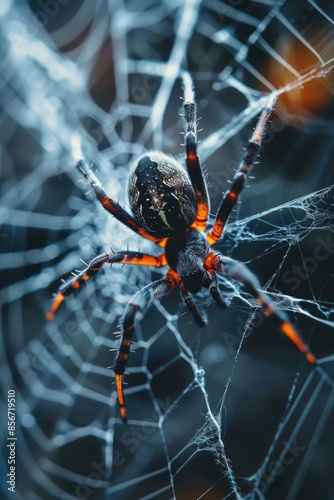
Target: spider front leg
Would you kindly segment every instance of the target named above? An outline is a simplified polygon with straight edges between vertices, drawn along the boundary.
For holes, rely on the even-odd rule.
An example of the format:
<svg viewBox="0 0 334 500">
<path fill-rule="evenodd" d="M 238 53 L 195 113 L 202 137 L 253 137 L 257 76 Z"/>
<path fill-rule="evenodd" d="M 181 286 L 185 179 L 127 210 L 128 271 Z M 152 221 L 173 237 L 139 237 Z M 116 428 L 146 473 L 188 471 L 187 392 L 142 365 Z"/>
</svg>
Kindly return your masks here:
<svg viewBox="0 0 334 500">
<path fill-rule="evenodd" d="M 248 292 L 252 295 L 263 308 L 266 314 L 274 320 L 281 332 L 291 340 L 304 355 L 311 364 L 317 364 L 315 356 L 310 351 L 308 346 L 304 343 L 284 312 L 276 308 L 268 296 L 264 294 L 259 290 L 260 284 L 255 275 L 242 263 L 217 253 L 211 252 L 207 260 L 207 266 L 213 270 L 222 272 L 226 276 L 235 280 L 243 284 Z"/>
<path fill-rule="evenodd" d="M 138 234 L 156 243 L 161 246 L 165 246 L 167 239 L 165 238 L 158 238 L 147 233 L 130 214 L 123 209 L 120 205 L 112 200 L 106 193 L 100 182 L 84 160 L 79 160 L 76 166 L 78 170 L 82 173 L 92 188 L 96 197 L 105 209 L 107 211 L 114 216 L 121 222 Z"/>
<path fill-rule="evenodd" d="M 167 263 L 165 253 L 155 257 L 144 253 L 128 251 L 118 252 L 109 251 L 96 257 L 88 264 L 86 268 L 73 278 L 61 286 L 49 312 L 46 316 L 46 319 L 50 321 L 54 318 L 54 315 L 65 298 L 72 293 L 98 272 L 104 264 L 108 263 L 111 264 L 115 263 L 128 264 L 144 265 L 158 267 L 164 266 Z"/>
<path fill-rule="evenodd" d="M 175 273 L 169 272 L 166 277 L 153 282 L 142 289 L 134 295 L 127 305 L 123 319 L 120 345 L 114 367 L 117 394 L 121 417 L 124 423 L 128 420 L 127 419 L 123 389 L 123 375 L 127 365 L 131 342 L 134 333 L 135 323 L 135 317 L 138 312 L 142 312 L 151 304 L 153 300 L 157 299 L 167 294 L 174 288 L 178 281 Z"/>
<path fill-rule="evenodd" d="M 211 245 L 218 241 L 222 234 L 228 219 L 235 205 L 244 186 L 247 174 L 253 165 L 261 147 L 262 141 L 268 121 L 269 120 L 275 103 L 277 98 L 274 95 L 263 108 L 255 129 L 250 139 L 247 144 L 245 152 L 240 165 L 233 178 L 230 186 L 224 195 L 220 206 L 217 212 L 214 225 L 212 229 L 207 235 L 208 240 Z"/>
<path fill-rule="evenodd" d="M 189 176 L 192 183 L 196 198 L 197 204 L 197 215 L 192 227 L 199 230 L 205 230 L 206 228 L 210 209 L 210 205 L 207 186 L 198 155 L 197 154 L 197 109 L 191 81 L 185 80 L 184 103 L 183 105 L 184 111 L 183 115 L 185 136 L 184 141 L 186 149 L 186 163 Z"/>
</svg>

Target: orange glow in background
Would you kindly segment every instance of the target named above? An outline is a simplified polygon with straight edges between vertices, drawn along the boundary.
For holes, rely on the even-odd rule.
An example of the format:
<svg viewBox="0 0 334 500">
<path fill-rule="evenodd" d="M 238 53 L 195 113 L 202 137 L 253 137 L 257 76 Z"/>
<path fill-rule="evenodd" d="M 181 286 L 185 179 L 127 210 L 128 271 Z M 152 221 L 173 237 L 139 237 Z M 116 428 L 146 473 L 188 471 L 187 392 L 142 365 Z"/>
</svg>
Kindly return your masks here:
<svg viewBox="0 0 334 500">
<path fill-rule="evenodd" d="M 329 78 L 328 77 L 314 78 L 304 84 L 282 94 L 279 99 L 277 108 L 280 104 L 286 107 L 289 113 L 309 117 L 320 114 L 330 102 L 333 98 L 330 88 Z M 302 76 L 308 73 L 319 64 L 319 61 L 313 52 L 305 45 L 291 36 L 282 36 L 277 42 L 275 49 L 278 53 L 286 62 L 292 68 Z M 278 89 L 286 86 L 296 81 L 298 77 L 295 72 L 287 66 L 283 65 L 272 57 L 264 69 L 264 76 Z"/>
</svg>

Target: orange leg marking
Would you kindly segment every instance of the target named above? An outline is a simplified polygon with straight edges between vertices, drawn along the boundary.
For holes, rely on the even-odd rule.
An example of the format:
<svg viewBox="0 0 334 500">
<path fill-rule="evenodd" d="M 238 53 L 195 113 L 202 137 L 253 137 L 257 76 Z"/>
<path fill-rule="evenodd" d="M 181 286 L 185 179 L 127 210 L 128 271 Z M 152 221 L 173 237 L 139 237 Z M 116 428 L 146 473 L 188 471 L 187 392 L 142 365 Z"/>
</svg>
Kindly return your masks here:
<svg viewBox="0 0 334 500">
<path fill-rule="evenodd" d="M 119 374 L 115 374 L 116 386 L 118 402 L 120 407 L 120 414 L 122 419 L 125 424 L 127 420 L 124 397 L 123 388 L 123 375 Z"/>
<path fill-rule="evenodd" d="M 307 348 L 298 335 L 296 331 L 291 324 L 288 321 L 284 321 L 280 326 L 281 329 L 286 336 L 297 346 L 299 350 L 305 354 L 305 356 L 310 363 L 315 364 L 316 364 L 317 361 L 313 354 L 309 352 Z"/>
<path fill-rule="evenodd" d="M 134 333 L 135 319 L 136 315 L 139 311 L 143 312 L 153 301 L 165 295 L 171 291 L 179 280 L 178 275 L 174 271 L 170 270 L 166 277 L 151 283 L 135 294 L 129 302 L 125 311 L 122 330 L 122 338 L 114 366 L 117 394 L 121 418 L 125 423 L 126 417 L 125 402 L 123 390 L 123 374 L 126 368 L 130 349 L 131 340 Z"/>
<path fill-rule="evenodd" d="M 190 102 L 185 99 L 183 106 L 184 108 L 184 124 L 185 136 L 186 158 L 186 163 L 189 176 L 194 189 L 197 205 L 197 215 L 195 220 L 191 227 L 204 231 L 206 227 L 210 209 L 210 202 L 208 194 L 207 186 L 200 162 L 199 156 L 197 154 L 197 118 L 196 105 L 194 101 Z"/>
<path fill-rule="evenodd" d="M 54 301 L 50 310 L 46 316 L 46 319 L 49 321 L 53 320 L 54 316 L 54 315 L 57 311 L 60 305 L 63 301 L 65 297 L 61 292 L 59 292 L 56 297 Z"/>
<path fill-rule="evenodd" d="M 207 202 L 203 201 L 200 200 L 198 195 L 197 211 L 197 215 L 195 220 L 191 227 L 198 230 L 203 231 L 206 229 L 209 212 L 209 206 Z"/>
<path fill-rule="evenodd" d="M 141 265 L 160 267 L 167 265 L 167 260 L 165 254 L 162 254 L 158 256 L 153 256 L 136 252 L 111 252 L 99 255 L 91 261 L 86 269 L 81 272 L 75 277 L 61 287 L 55 300 L 49 312 L 46 316 L 46 319 L 50 321 L 54 318 L 54 314 L 58 309 L 65 296 L 70 295 L 73 291 L 77 289 L 89 279 L 97 273 L 105 263 L 115 263 Z"/>
<path fill-rule="evenodd" d="M 210 246 L 219 240 L 222 234 L 232 211 L 244 186 L 247 174 L 254 163 L 255 160 L 260 149 L 266 126 L 270 117 L 276 98 L 274 97 L 269 100 L 262 110 L 262 112 L 256 126 L 255 130 L 250 139 L 246 147 L 245 153 L 239 166 L 232 180 L 231 187 L 225 192 L 220 206 L 216 215 L 216 219 L 213 228 L 207 235 Z"/>
<path fill-rule="evenodd" d="M 92 188 L 96 197 L 105 209 L 114 216 L 122 223 L 143 237 L 150 240 L 163 247 L 166 245 L 167 238 L 158 238 L 148 233 L 142 228 L 139 226 L 138 222 L 117 203 L 110 198 L 105 191 L 100 182 L 84 160 L 80 160 L 77 165 L 77 169 L 82 173 Z"/>
<path fill-rule="evenodd" d="M 205 267 L 208 269 L 212 268 L 217 271 L 220 271 L 228 277 L 240 282 L 244 285 L 246 289 L 257 301 L 264 309 L 268 316 L 272 318 L 280 329 L 296 346 L 305 356 L 308 361 L 312 364 L 316 364 L 317 362 L 316 358 L 310 351 L 308 347 L 299 336 L 296 330 L 288 320 L 283 312 L 275 308 L 269 297 L 260 292 L 257 277 L 243 264 L 235 260 L 221 255 L 215 252 L 210 252 L 206 260 Z"/>
</svg>

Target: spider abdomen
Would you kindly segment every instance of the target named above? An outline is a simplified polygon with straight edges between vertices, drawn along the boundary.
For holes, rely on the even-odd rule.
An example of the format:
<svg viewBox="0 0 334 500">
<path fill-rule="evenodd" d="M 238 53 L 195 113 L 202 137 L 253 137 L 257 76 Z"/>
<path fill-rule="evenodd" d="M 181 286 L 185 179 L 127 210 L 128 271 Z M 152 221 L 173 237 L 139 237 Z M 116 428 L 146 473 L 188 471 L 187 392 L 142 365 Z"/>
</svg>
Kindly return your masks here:
<svg viewBox="0 0 334 500">
<path fill-rule="evenodd" d="M 159 237 L 166 237 L 184 230 L 193 223 L 196 217 L 197 209 L 195 195 L 192 185 L 185 170 L 176 160 L 171 157 L 159 152 L 152 151 L 144 154 L 137 159 L 130 172 L 129 181 L 129 200 L 132 211 L 139 224 L 149 233 Z"/>
</svg>

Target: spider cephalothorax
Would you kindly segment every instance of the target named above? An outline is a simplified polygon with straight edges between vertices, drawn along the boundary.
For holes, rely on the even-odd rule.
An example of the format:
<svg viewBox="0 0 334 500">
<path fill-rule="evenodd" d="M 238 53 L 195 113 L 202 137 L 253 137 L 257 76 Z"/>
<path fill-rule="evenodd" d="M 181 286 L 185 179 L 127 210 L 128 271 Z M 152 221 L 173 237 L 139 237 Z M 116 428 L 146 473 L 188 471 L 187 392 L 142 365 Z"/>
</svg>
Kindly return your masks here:
<svg viewBox="0 0 334 500">
<path fill-rule="evenodd" d="M 302 340 L 284 313 L 276 308 L 267 295 L 260 291 L 257 277 L 243 264 L 212 250 L 211 246 L 220 239 L 232 210 L 243 188 L 247 174 L 252 166 L 260 148 L 263 135 L 276 99 L 271 97 L 264 106 L 256 127 L 247 145 L 245 153 L 228 189 L 224 194 L 211 230 L 207 231 L 210 206 L 206 182 L 197 152 L 197 123 L 195 99 L 188 80 L 185 80 L 184 123 L 186 154 L 186 169 L 173 158 L 157 151 L 146 152 L 135 161 L 129 175 L 129 194 L 132 216 L 109 197 L 84 159 L 79 159 L 77 167 L 91 186 L 97 198 L 105 209 L 133 231 L 165 248 L 165 252 L 157 256 L 131 251 L 107 252 L 94 258 L 85 269 L 68 282 L 61 286 L 46 319 L 51 320 L 64 298 L 78 288 L 99 271 L 105 263 L 119 263 L 160 267 L 168 265 L 169 269 L 164 277 L 147 285 L 134 295 L 127 305 L 122 322 L 121 340 L 114 367 L 118 400 L 122 421 L 127 421 L 123 389 L 123 375 L 126 368 L 132 340 L 136 313 L 147 307 L 152 301 L 165 295 L 178 285 L 184 302 L 199 326 L 205 325 L 205 318 L 192 296 L 204 288 L 208 289 L 215 303 L 222 309 L 227 307 L 218 289 L 217 273 L 222 273 L 226 278 L 239 281 L 264 309 L 265 313 L 272 318 L 279 328 L 304 354 L 309 362 L 315 364 L 316 359 Z"/>
<path fill-rule="evenodd" d="M 210 274 L 205 268 L 205 262 L 208 256 L 210 249 L 209 244 L 204 232 L 191 228 L 187 229 L 169 238 L 166 245 L 165 252 L 168 265 L 177 273 L 186 290 L 192 293 L 197 293 L 203 287 L 207 288 L 212 280 Z"/>
</svg>

